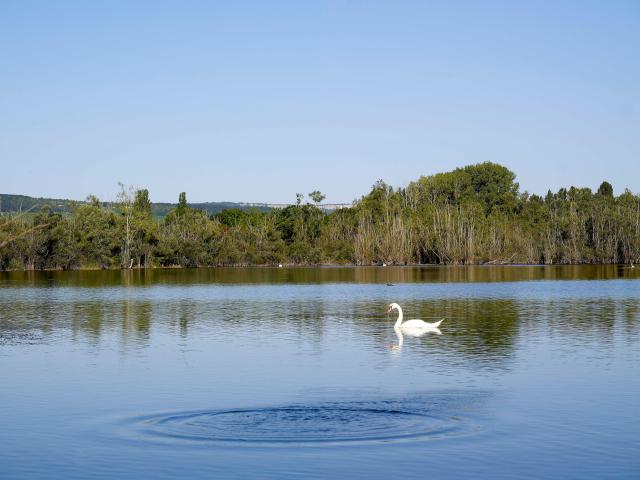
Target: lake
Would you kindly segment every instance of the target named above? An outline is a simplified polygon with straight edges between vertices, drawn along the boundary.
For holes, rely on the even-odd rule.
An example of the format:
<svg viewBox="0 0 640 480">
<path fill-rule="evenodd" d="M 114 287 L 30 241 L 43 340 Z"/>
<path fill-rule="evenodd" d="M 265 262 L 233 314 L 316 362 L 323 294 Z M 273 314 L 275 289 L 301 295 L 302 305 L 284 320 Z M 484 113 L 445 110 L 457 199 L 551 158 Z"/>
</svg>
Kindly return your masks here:
<svg viewBox="0 0 640 480">
<path fill-rule="evenodd" d="M 640 269 L 623 266 L 544 266 L 428 267 L 282 268 L 0 273 L 0 478 L 9 478 L 431 478 L 640 478 Z M 392 327 L 397 315 L 385 313 L 389 302 L 401 304 L 406 318 L 445 319 L 438 334 L 399 338 Z"/>
</svg>

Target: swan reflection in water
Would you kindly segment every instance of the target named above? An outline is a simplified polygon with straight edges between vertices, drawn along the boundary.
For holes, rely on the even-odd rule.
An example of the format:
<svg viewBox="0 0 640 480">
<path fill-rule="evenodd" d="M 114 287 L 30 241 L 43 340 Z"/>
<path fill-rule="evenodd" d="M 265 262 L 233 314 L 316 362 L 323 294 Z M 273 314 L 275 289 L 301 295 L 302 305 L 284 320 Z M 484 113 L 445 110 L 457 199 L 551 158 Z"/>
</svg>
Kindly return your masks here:
<svg viewBox="0 0 640 480">
<path fill-rule="evenodd" d="M 389 349 L 393 353 L 400 353 L 402 350 L 402 345 L 404 345 L 404 336 L 406 335 L 409 337 L 421 337 L 424 335 L 432 334 L 435 335 L 443 335 L 439 328 L 433 328 L 425 331 L 421 333 L 404 333 L 398 328 L 394 328 L 393 331 L 396 332 L 396 337 L 399 339 L 397 344 L 389 343 Z"/>
</svg>

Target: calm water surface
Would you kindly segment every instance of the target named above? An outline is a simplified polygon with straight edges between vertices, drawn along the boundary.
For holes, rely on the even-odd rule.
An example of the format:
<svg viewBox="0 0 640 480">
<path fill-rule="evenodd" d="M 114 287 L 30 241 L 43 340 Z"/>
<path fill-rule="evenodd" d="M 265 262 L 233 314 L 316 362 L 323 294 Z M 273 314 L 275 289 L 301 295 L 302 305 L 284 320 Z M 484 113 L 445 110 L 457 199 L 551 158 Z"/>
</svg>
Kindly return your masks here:
<svg viewBox="0 0 640 480">
<path fill-rule="evenodd" d="M 640 478 L 640 267 L 473 267 L 168 270 L 145 272 L 72 272 L 0 273 L 0 478 L 139 478 L 143 477 L 246 478 L 636 478 Z M 407 318 L 444 319 L 440 335 L 397 338 L 384 308 L 392 301 L 402 304 Z"/>
</svg>

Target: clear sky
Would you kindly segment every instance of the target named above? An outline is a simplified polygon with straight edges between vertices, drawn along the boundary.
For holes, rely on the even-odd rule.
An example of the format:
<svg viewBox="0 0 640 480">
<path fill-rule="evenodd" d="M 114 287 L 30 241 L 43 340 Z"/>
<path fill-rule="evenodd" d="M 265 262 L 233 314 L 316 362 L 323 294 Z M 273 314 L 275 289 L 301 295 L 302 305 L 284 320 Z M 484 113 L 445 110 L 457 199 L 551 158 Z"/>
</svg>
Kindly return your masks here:
<svg viewBox="0 0 640 480">
<path fill-rule="evenodd" d="M 82 199 L 92 192 L 105 200 L 115 198 L 118 182 L 148 188 L 153 201 L 175 201 L 182 190 L 190 201 L 295 201 L 295 193 L 321 189 L 329 202 L 349 202 L 366 192 L 379 177 L 397 187 L 421 176 L 487 160 L 503 164 L 516 173 L 522 189 L 540 193 L 572 185 L 596 187 L 607 178 L 618 194 L 626 187 L 640 192 L 640 1 L 609 1 L 453 2 L 405 1 L 267 2 L 125 1 L 121 2 L 0 0 L 0 192 Z"/>
</svg>

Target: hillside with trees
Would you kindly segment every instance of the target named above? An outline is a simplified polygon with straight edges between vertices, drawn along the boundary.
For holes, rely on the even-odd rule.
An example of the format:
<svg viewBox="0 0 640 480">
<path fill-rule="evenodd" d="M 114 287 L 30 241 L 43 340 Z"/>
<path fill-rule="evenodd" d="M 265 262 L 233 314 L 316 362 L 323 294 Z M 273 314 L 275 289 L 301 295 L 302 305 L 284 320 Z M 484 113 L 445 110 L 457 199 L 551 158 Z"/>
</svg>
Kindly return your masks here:
<svg viewBox="0 0 640 480">
<path fill-rule="evenodd" d="M 502 166 L 487 162 L 417 179 L 403 188 L 395 189 L 380 180 L 351 207 L 327 213 L 317 206 L 325 198 L 319 190 L 309 193 L 310 203 L 299 193 L 296 203 L 285 208 L 267 210 L 232 208 L 210 213 L 189 205 L 185 193 L 180 194 L 178 203 L 161 218 L 154 214 L 148 191 L 127 189 L 122 186 L 116 202 L 106 204 L 91 195 L 86 202 L 71 204 L 67 213 L 44 207 L 32 214 L 11 213 L 0 216 L 0 269 L 132 268 L 294 264 L 308 265 L 327 264 L 484 264 L 513 263 L 536 264 L 578 263 L 627 263 L 640 261 L 640 196 L 627 190 L 616 197 L 609 182 L 603 182 L 595 193 L 588 188 L 565 188 L 540 196 L 521 192 L 514 173 Z"/>
<path fill-rule="evenodd" d="M 26 212 L 37 213 L 42 209 L 46 209 L 55 213 L 69 213 L 80 204 L 87 203 L 88 201 L 77 201 L 66 199 L 44 198 L 37 198 L 24 195 L 0 194 L 0 215 L 8 213 L 17 213 Z M 232 202 L 201 202 L 192 204 L 191 207 L 201 210 L 209 214 L 214 214 L 224 210 L 236 208 L 242 210 L 247 210 L 256 208 L 262 211 L 270 210 L 269 204 L 251 204 Z M 153 216 L 160 219 L 166 216 L 170 211 L 176 207 L 175 203 L 154 202 L 151 205 Z M 102 206 L 108 208 L 114 207 L 110 202 L 104 202 Z"/>
</svg>

